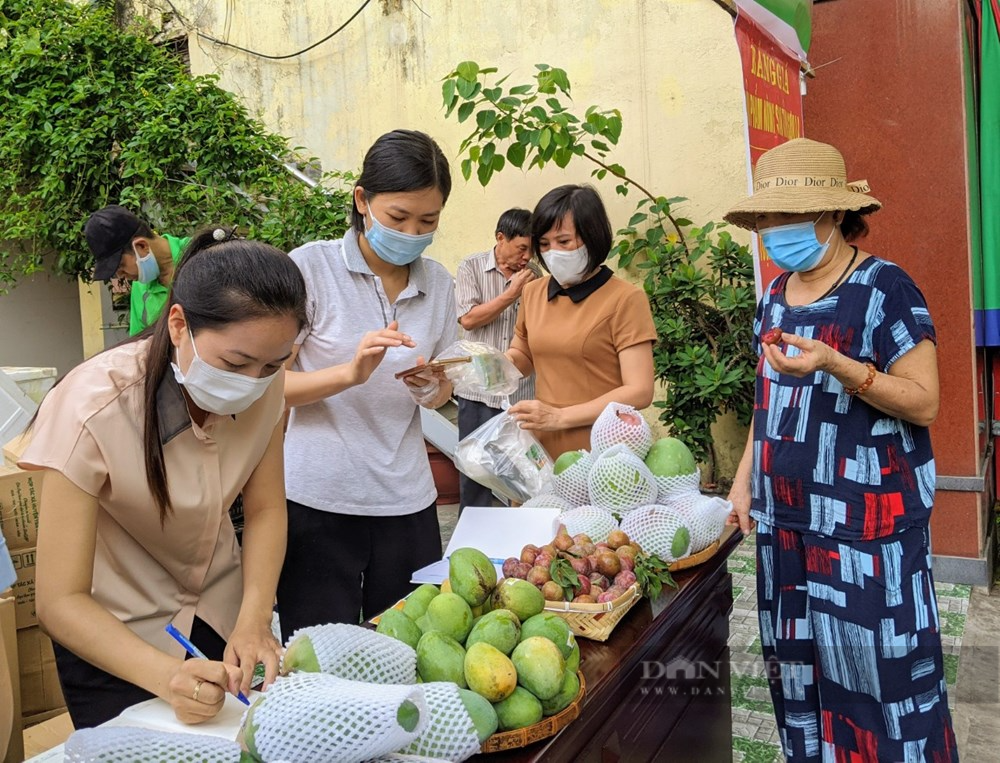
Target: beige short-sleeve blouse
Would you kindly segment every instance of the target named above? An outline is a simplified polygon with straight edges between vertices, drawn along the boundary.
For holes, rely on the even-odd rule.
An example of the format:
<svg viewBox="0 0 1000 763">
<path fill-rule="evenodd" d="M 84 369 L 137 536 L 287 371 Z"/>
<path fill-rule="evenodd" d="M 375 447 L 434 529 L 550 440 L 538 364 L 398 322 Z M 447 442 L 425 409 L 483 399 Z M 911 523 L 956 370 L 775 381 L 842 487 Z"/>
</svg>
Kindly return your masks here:
<svg viewBox="0 0 1000 763">
<path fill-rule="evenodd" d="M 196 614 L 227 640 L 234 626 L 242 599 L 241 556 L 228 510 L 260 461 L 284 412 L 283 371 L 248 410 L 232 417 L 209 414 L 202 428 L 192 422 L 180 387 L 168 371 L 157 393 L 160 435 L 173 510 L 163 527 L 146 483 L 143 449 L 143 370 L 149 339 L 122 345 L 93 357 L 73 370 L 43 400 L 29 444 L 18 464 L 23 468 L 48 468 L 59 472 L 99 502 L 92 596 L 147 642 L 166 652 L 182 657 L 183 649 L 163 631 L 169 622 L 188 633 Z M 39 557 L 40 566 L 54 561 Z"/>
<path fill-rule="evenodd" d="M 619 355 L 621 351 L 640 343 L 656 341 L 657 336 L 648 299 L 641 288 L 614 276 L 580 301 L 574 301 L 564 293 L 552 297 L 550 287 L 551 275 L 525 285 L 511 347 L 520 351 L 532 360 L 536 377 L 536 392 L 538 401 L 559 408 L 585 403 L 602 396 L 623 385 Z M 590 448 L 591 425 L 562 430 L 533 432 L 553 459 L 570 450 Z"/>
</svg>

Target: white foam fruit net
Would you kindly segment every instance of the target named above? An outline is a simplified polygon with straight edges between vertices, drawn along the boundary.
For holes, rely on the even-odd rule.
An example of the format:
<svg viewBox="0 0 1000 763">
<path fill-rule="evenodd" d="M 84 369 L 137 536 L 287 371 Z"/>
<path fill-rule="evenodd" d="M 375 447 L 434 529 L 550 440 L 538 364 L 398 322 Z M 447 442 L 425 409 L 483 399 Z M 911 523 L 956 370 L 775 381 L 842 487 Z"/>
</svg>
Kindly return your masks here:
<svg viewBox="0 0 1000 763">
<path fill-rule="evenodd" d="M 480 744 L 475 725 L 463 702 L 457 685 L 451 682 L 431 682 L 421 685 L 429 712 L 429 722 L 417 739 L 399 752 L 444 759 L 457 762 L 463 761 L 479 752 Z"/>
<path fill-rule="evenodd" d="M 555 493 L 546 493 L 532 498 L 522 504 L 520 508 L 555 508 L 561 511 L 565 511 L 573 508 L 574 504 L 559 495 Z"/>
<path fill-rule="evenodd" d="M 421 686 L 377 684 L 352 681 L 321 673 L 295 673 L 277 679 L 267 692 L 244 716 L 243 740 L 253 739 L 253 752 L 263 761 L 285 761 L 289 763 L 314 763 L 318 761 L 337 761 L 341 763 L 358 763 L 401 750 L 417 738 L 429 722 L 429 712 Z M 411 732 L 399 723 L 399 712 L 405 713 L 415 707 L 420 714 Z"/>
<path fill-rule="evenodd" d="M 619 513 L 625 513 L 639 506 L 654 503 L 657 495 L 657 487 L 653 476 L 646 465 L 626 445 L 620 444 L 613 446 L 596 458 L 588 476 L 589 503 Z"/>
<path fill-rule="evenodd" d="M 607 509 L 588 505 L 571 509 L 560 514 L 557 521 L 564 526 L 570 535 L 581 533 L 588 535 L 594 543 L 605 542 L 611 532 L 619 528 L 619 523 Z"/>
<path fill-rule="evenodd" d="M 696 492 L 680 494 L 665 500 L 662 504 L 676 511 L 686 523 L 691 533 L 691 554 L 698 553 L 719 539 L 725 526 L 726 520 L 732 510 L 732 502 L 717 496 L 707 496 Z"/>
<path fill-rule="evenodd" d="M 68 763 L 139 763 L 145 761 L 160 763 L 180 763 L 188 761 L 197 761 L 205 763 L 239 763 L 241 750 L 237 742 L 214 736 L 176 732 L 166 732 L 134 727 L 98 727 L 75 731 L 67 740 L 64 747 L 64 760 Z"/>
<path fill-rule="evenodd" d="M 674 562 L 691 554 L 691 532 L 686 520 L 675 508 L 659 505 L 650 505 L 637 508 L 622 519 L 621 528 L 644 552 L 654 554 L 667 562 Z"/>
<path fill-rule="evenodd" d="M 658 500 L 662 503 L 668 498 L 677 495 L 693 492 L 698 492 L 700 487 L 700 469 L 689 474 L 670 477 L 660 476 L 653 476 L 658 489 Z"/>
<path fill-rule="evenodd" d="M 356 625 L 333 623 L 297 629 L 288 644 L 300 637 L 310 638 L 322 672 L 339 677 L 362 682 L 385 684 L 416 684 L 416 652 L 412 647 L 396 639 Z"/>
<path fill-rule="evenodd" d="M 645 458 L 654 441 L 650 427 L 638 410 L 631 406 L 611 401 L 593 424 L 591 432 L 591 451 L 596 457 L 614 445 L 624 444 L 641 459 Z"/>
<path fill-rule="evenodd" d="M 575 462 L 558 474 L 553 473 L 553 482 L 556 493 L 565 499 L 573 506 L 582 506 L 590 502 L 587 478 L 594 461 L 593 455 L 585 450 L 580 450 L 581 457 Z"/>
<path fill-rule="evenodd" d="M 413 755 L 398 753 L 391 753 L 366 761 L 366 763 L 450 763 L 449 759 L 431 757 L 419 755 Z"/>
</svg>

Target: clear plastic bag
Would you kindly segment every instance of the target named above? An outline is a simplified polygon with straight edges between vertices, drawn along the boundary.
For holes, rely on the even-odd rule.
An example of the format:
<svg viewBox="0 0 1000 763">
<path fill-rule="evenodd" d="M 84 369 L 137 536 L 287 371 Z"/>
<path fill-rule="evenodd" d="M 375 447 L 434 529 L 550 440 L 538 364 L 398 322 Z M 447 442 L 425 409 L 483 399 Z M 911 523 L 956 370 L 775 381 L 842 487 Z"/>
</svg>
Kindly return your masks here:
<svg viewBox="0 0 1000 763">
<path fill-rule="evenodd" d="M 552 471 L 552 460 L 541 444 L 529 431 L 521 429 L 513 418 L 505 410 L 488 421 L 458 443 L 455 460 L 457 468 L 471 478 L 510 500 L 522 503 L 535 496 L 553 492 Z"/>
<path fill-rule="evenodd" d="M 472 360 L 467 363 L 458 363 L 444 367 L 444 373 L 453 385 L 455 393 L 459 395 L 472 394 L 499 396 L 508 396 L 516 391 L 522 375 L 502 351 L 484 343 L 459 340 L 444 350 L 438 357 L 444 359 L 469 356 Z"/>
</svg>

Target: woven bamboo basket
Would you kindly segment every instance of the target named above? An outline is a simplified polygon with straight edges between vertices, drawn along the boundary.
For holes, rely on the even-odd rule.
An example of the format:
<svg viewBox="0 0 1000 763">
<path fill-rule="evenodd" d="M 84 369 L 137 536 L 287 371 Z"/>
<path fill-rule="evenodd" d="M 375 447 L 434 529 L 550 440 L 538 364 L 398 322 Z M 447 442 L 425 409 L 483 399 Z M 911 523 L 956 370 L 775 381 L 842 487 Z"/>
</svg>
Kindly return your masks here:
<svg viewBox="0 0 1000 763">
<path fill-rule="evenodd" d="M 579 716 L 582 700 L 585 694 L 585 681 L 582 672 L 577 673 L 580 683 L 580 690 L 577 696 L 570 705 L 560 712 L 541 721 L 525 728 L 502 732 L 498 732 L 489 737 L 481 746 L 481 753 L 490 753 L 519 748 L 554 735 Z"/>
<path fill-rule="evenodd" d="M 693 567 L 706 561 L 713 556 L 719 550 L 721 543 L 721 539 L 716 541 L 698 553 L 685 557 L 674 562 L 669 565 L 669 571 L 674 572 Z"/>
<path fill-rule="evenodd" d="M 550 601 L 545 601 L 545 610 L 556 614 L 565 620 L 575 635 L 597 641 L 606 641 L 615 626 L 641 597 L 639 586 L 635 584 L 614 601 L 594 604 Z"/>
<path fill-rule="evenodd" d="M 558 615 L 566 620 L 571 630 L 575 635 L 597 641 L 606 641 L 617 624 L 642 596 L 637 584 L 632 586 L 621 596 L 611 602 L 593 604 L 550 601 L 545 601 L 545 610 Z M 671 573 L 695 566 L 711 558 L 719 549 L 721 541 L 717 541 L 698 553 L 672 563 L 669 567 Z"/>
</svg>

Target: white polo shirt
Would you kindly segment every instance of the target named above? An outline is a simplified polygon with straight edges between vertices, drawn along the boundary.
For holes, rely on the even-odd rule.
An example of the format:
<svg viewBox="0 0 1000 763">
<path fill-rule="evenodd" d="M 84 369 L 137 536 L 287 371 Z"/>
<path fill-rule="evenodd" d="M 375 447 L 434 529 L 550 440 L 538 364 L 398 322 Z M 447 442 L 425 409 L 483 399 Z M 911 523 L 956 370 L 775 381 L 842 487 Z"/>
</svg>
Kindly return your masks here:
<svg viewBox="0 0 1000 763">
<path fill-rule="evenodd" d="M 359 249 L 357 233 L 351 230 L 341 240 L 311 242 L 289 253 L 302 271 L 307 287 L 309 326 L 299 338 L 300 345 L 294 370 L 314 371 L 351 361 L 363 335 L 398 319 L 399 330 L 412 337 L 417 347 L 388 348 L 384 359 L 366 383 L 312 404 L 292 408 L 286 437 L 285 452 L 286 494 L 290 500 L 324 511 L 356 515 L 383 516 L 411 514 L 426 508 L 437 498 L 420 423 L 419 409 L 395 373 L 415 365 L 418 357 L 434 358 L 456 340 L 454 281 L 442 264 L 422 257 L 410 265 L 409 283 L 391 305 L 379 278 L 372 273 Z"/>
</svg>

